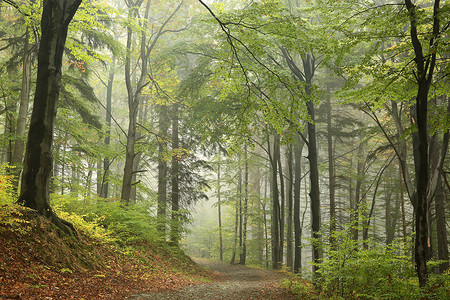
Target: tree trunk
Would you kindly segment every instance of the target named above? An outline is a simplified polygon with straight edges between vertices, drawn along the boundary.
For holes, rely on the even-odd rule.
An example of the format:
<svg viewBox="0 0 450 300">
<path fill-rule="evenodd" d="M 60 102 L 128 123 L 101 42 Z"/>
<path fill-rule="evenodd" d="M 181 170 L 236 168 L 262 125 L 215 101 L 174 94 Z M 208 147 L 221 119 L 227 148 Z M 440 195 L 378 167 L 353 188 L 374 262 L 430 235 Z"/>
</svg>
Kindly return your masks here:
<svg viewBox="0 0 450 300">
<path fill-rule="evenodd" d="M 237 192 L 235 206 L 235 219 L 234 238 L 233 247 L 231 260 L 230 263 L 230 264 L 234 264 L 236 259 L 237 245 L 238 234 L 239 226 L 239 217 L 240 191 L 240 178 L 239 176 L 239 181 L 236 188 L 237 188 Z"/>
<path fill-rule="evenodd" d="M 305 93 L 308 98 L 307 105 L 307 111 L 310 118 L 307 126 L 308 136 L 308 141 L 307 145 L 308 149 L 308 158 L 310 166 L 310 193 L 309 193 L 311 205 L 312 238 L 318 241 L 320 237 L 319 233 L 320 227 L 320 196 L 319 183 L 318 160 L 315 120 L 315 111 L 312 90 L 312 81 L 316 68 L 314 56 L 309 53 L 301 53 L 301 57 L 303 66 L 303 72 L 299 69 L 285 48 L 282 48 L 283 55 L 290 69 L 295 77 L 304 84 Z M 320 261 L 321 256 L 319 243 L 313 241 L 313 258 L 314 262 L 313 271 L 315 275 L 317 275 L 318 267 L 317 265 Z"/>
<path fill-rule="evenodd" d="M 13 182 L 13 186 L 16 191 L 19 184 L 19 177 L 21 169 L 21 165 L 23 161 L 23 157 L 25 141 L 26 127 L 29 103 L 31 79 L 31 48 L 29 42 L 29 29 L 27 26 L 26 30 L 24 48 L 22 75 L 22 83 L 20 100 L 19 109 L 19 114 L 17 119 L 16 130 L 16 134 L 17 138 L 15 142 L 14 149 L 11 162 L 13 166 L 15 166 Z"/>
<path fill-rule="evenodd" d="M 277 150 L 278 156 L 277 160 L 278 166 L 278 171 L 280 182 L 280 214 L 279 225 L 280 231 L 279 236 L 280 234 L 279 249 L 279 261 L 281 265 L 283 263 L 284 249 L 285 222 L 285 187 L 281 157 L 281 143 L 280 145 L 279 141 L 277 145 L 279 149 Z"/>
<path fill-rule="evenodd" d="M 260 263 L 261 267 L 263 267 L 264 257 L 264 247 L 265 243 L 264 238 L 264 222 L 263 201 L 261 195 L 261 179 L 262 181 L 260 169 L 257 165 L 255 171 L 254 184 L 254 188 L 255 194 L 257 198 L 256 203 L 256 215 L 258 219 L 257 224 L 256 236 L 257 242 L 257 259 Z"/>
<path fill-rule="evenodd" d="M 241 155 L 239 153 L 239 161 L 238 172 L 239 170 L 238 177 L 238 197 L 239 217 L 239 230 L 238 228 L 239 234 L 239 257 L 242 250 L 243 238 L 243 217 L 242 196 L 242 170 L 241 163 L 242 163 L 241 159 Z"/>
<path fill-rule="evenodd" d="M 294 220 L 294 273 L 299 273 L 301 266 L 301 246 L 302 228 L 300 220 L 300 212 L 301 178 L 301 161 L 302 157 L 301 155 L 304 143 L 297 134 L 294 147 L 295 155 L 295 162 L 294 169 L 295 173 L 294 190 L 294 214 L 293 212 Z"/>
<path fill-rule="evenodd" d="M 286 183 L 287 205 L 287 221 L 286 244 L 286 265 L 291 272 L 293 269 L 293 209 L 293 196 L 292 192 L 293 178 L 293 152 L 292 154 L 293 147 L 293 143 L 290 143 L 287 148 L 286 158 L 287 156 L 286 162 L 288 171 L 288 175 Z"/>
<path fill-rule="evenodd" d="M 158 30 L 153 36 L 153 40 L 147 39 L 145 22 L 142 26 L 142 31 L 140 34 L 140 41 L 139 45 L 140 61 L 141 68 L 139 78 L 135 87 L 132 85 L 131 76 L 136 74 L 131 72 L 131 61 L 133 33 L 133 28 L 128 25 L 127 32 L 127 37 L 125 71 L 125 79 L 127 91 L 129 114 L 129 122 L 126 149 L 126 157 L 122 185 L 121 199 L 127 204 L 129 203 L 133 184 L 133 174 L 135 174 L 133 167 L 137 165 L 134 163 L 135 155 L 135 144 L 137 140 L 136 134 L 137 116 L 142 96 L 142 89 L 148 84 L 147 80 L 148 74 L 148 61 L 153 48 L 160 37 L 165 33 L 164 29 L 183 4 L 182 0 L 175 10 L 167 18 Z M 138 11 L 144 0 L 138 0 L 135 2 L 129 3 L 130 17 L 139 17 Z M 151 1 L 147 1 L 143 19 L 148 21 L 148 18 Z"/>
<path fill-rule="evenodd" d="M 106 112 L 105 119 L 107 128 L 104 143 L 107 147 L 110 145 L 112 113 L 112 91 L 114 82 L 115 70 L 115 58 L 113 55 L 112 61 L 109 72 L 107 87 L 106 104 Z M 110 167 L 111 163 L 110 159 L 107 154 L 103 160 L 103 176 L 101 184 L 100 197 L 104 198 L 108 198 L 109 183 L 109 179 Z"/>
<path fill-rule="evenodd" d="M 263 218 L 264 226 L 265 246 L 265 268 L 269 270 L 269 238 L 268 231 L 267 212 L 266 208 L 267 206 L 267 202 L 268 196 L 267 192 L 268 188 L 268 182 L 271 180 L 268 180 L 267 176 L 265 176 L 264 189 L 264 201 L 262 202 Z M 270 175 L 269 178 L 271 178 Z"/>
<path fill-rule="evenodd" d="M 179 158 L 177 154 L 179 150 L 178 113 L 178 103 L 173 103 L 172 128 L 172 152 L 173 150 L 172 159 L 171 190 L 172 217 L 171 236 L 171 243 L 178 245 L 179 241 L 181 237 L 181 221 L 179 207 L 180 209 L 179 200 L 179 167 L 178 162 Z"/>
<path fill-rule="evenodd" d="M 327 101 L 327 139 L 328 161 L 329 184 L 330 220 L 330 241 L 329 239 L 331 249 L 336 249 L 336 241 L 334 235 L 336 228 L 336 205 L 335 200 L 336 186 L 335 165 L 334 150 L 332 130 L 333 130 L 332 119 L 332 112 L 330 91 L 328 86 Z"/>
<path fill-rule="evenodd" d="M 76 233 L 73 226 L 69 223 L 58 218 L 51 208 L 49 200 L 49 185 L 52 168 L 52 155 L 53 133 L 60 89 L 62 57 L 69 24 L 77 10 L 82 0 L 44 0 L 41 24 L 41 37 L 38 58 L 38 69 L 36 87 L 33 108 L 28 136 L 21 187 L 21 193 L 17 202 L 35 210 L 40 214 L 46 217 L 68 234 Z"/>
<path fill-rule="evenodd" d="M 427 194 L 429 176 L 427 116 L 428 110 L 428 93 L 432 80 L 435 67 L 436 57 L 436 51 L 432 51 L 429 56 L 424 56 L 422 44 L 418 36 L 417 25 L 417 7 L 413 4 L 411 0 L 405 0 L 404 2 L 410 17 L 410 36 L 415 56 L 416 71 L 415 76 L 417 84 L 417 91 L 415 105 L 412 106 L 413 111 L 412 118 L 413 125 L 417 126 L 417 132 L 413 133 L 413 148 L 416 177 L 416 185 L 417 203 L 415 207 L 416 220 L 415 255 L 416 268 L 420 286 L 425 287 L 428 281 L 428 272 L 426 263 L 428 255 L 429 238 L 428 231 L 428 210 L 429 206 Z M 429 46 L 432 50 L 434 45 L 440 32 L 438 13 L 440 9 L 440 0 L 435 0 L 433 11 L 433 28 Z"/>
<path fill-rule="evenodd" d="M 445 261 L 439 265 L 439 272 L 442 274 L 449 269 L 449 258 L 447 233 L 445 216 L 446 218 L 445 205 L 445 196 L 443 187 L 441 179 L 439 179 L 437 189 L 435 196 L 435 211 L 436 217 L 437 237 L 438 259 L 439 260 Z"/>
<path fill-rule="evenodd" d="M 281 267 L 280 264 L 281 263 L 279 255 L 280 255 L 280 207 L 279 198 L 278 181 L 277 179 L 278 175 L 277 164 L 280 153 L 279 140 L 280 138 L 278 134 L 276 134 L 274 140 L 273 150 L 273 155 L 271 159 L 272 171 L 272 221 L 272 228 L 271 232 L 272 236 L 272 269 L 278 269 Z M 270 144 L 269 147 L 270 150 Z"/>
<path fill-rule="evenodd" d="M 360 142 L 358 149 L 357 162 L 357 171 L 355 191 L 355 206 L 352 212 L 352 220 L 351 220 L 353 228 L 352 227 L 353 236 L 353 240 L 358 241 L 359 237 L 359 229 L 358 231 L 359 223 L 359 214 L 361 213 L 360 209 L 361 203 L 361 187 L 363 182 L 364 176 L 365 159 L 363 158 L 364 152 L 364 142 Z"/>
<path fill-rule="evenodd" d="M 434 206 L 436 218 L 437 255 L 439 259 L 445 262 L 439 265 L 439 272 L 442 273 L 446 271 L 449 267 L 449 262 L 448 245 L 446 223 L 445 216 L 446 218 L 445 209 L 445 196 L 442 184 L 442 172 L 441 160 L 445 159 L 445 155 L 447 151 L 448 143 L 448 132 L 445 131 L 442 146 L 440 145 L 437 133 L 433 135 L 430 142 L 430 153 L 431 159 L 430 159 L 432 170 L 436 170 L 440 176 L 437 179 L 436 190 L 431 200 L 434 200 Z M 447 107 L 450 111 L 450 102 Z"/>
<path fill-rule="evenodd" d="M 365 249 L 368 249 L 368 243 L 369 229 L 371 220 L 373 217 L 373 213 L 375 209 L 375 204 L 377 196 L 377 192 L 381 182 L 382 181 L 384 177 L 383 176 L 384 171 L 387 169 L 392 162 L 394 158 L 394 157 L 391 158 L 389 162 L 384 165 L 380 171 L 378 175 L 378 177 L 373 194 L 373 196 L 370 210 L 368 215 L 366 219 L 367 220 L 365 225 L 363 229 L 363 245 Z M 374 218 L 374 222 L 375 224 L 375 220 Z M 375 230 L 374 228 L 374 232 L 375 234 Z"/>
<path fill-rule="evenodd" d="M 221 201 L 221 181 L 220 183 L 221 177 L 221 160 L 220 151 L 219 153 L 218 161 L 217 180 L 217 195 L 218 201 L 217 199 L 218 214 L 219 244 L 219 257 L 222 262 L 223 260 L 223 243 L 222 226 L 222 222 Z"/>
<path fill-rule="evenodd" d="M 148 65 L 148 60 L 150 52 L 147 48 L 148 39 L 147 41 L 145 29 L 140 34 L 140 52 L 141 70 L 139 79 L 134 88 L 131 79 L 135 71 L 131 66 L 132 62 L 131 53 L 132 55 L 133 33 L 133 28 L 128 25 L 127 30 L 126 59 L 125 64 L 125 80 L 127 91 L 129 118 L 127 137 L 125 163 L 123 174 L 121 198 L 124 203 L 128 205 L 129 204 L 132 191 L 134 170 L 136 153 L 135 152 L 135 146 L 137 139 L 137 132 L 136 128 L 139 108 L 142 96 L 141 93 L 144 86 L 146 85 Z M 138 0 L 129 8 L 130 17 L 138 17 L 138 11 L 144 0 Z M 144 19 L 147 20 L 151 1 L 147 1 L 144 15 Z"/>
<path fill-rule="evenodd" d="M 8 163 L 6 164 L 12 165 L 13 148 L 13 138 L 15 134 L 15 119 L 14 115 L 16 110 L 15 103 L 9 103 L 7 96 L 5 100 L 4 123 L 4 132 L 3 136 L 7 137 L 7 143 L 6 147 L 5 152 L 2 153 L 3 157 L 3 163 Z"/>
<path fill-rule="evenodd" d="M 158 145 L 159 149 L 158 166 L 158 186 L 157 209 L 157 214 L 158 230 L 163 238 L 165 239 L 166 231 L 166 222 L 167 218 L 166 214 L 167 202 L 167 163 L 165 157 L 166 152 L 167 154 L 167 139 L 168 129 L 167 110 L 167 106 L 161 105 L 159 108 L 159 130 Z"/>
<path fill-rule="evenodd" d="M 401 167 L 399 167 L 399 175 L 400 195 L 400 202 L 401 208 L 402 224 L 402 228 L 403 238 L 406 245 L 407 239 L 407 231 L 406 218 L 404 192 L 403 182 L 402 178 Z"/>
<path fill-rule="evenodd" d="M 244 147 L 244 202 L 243 212 L 242 237 L 242 246 L 239 264 L 244 265 L 245 265 L 246 261 L 247 251 L 247 231 L 248 209 L 248 197 L 249 197 L 248 193 L 249 171 L 248 164 L 247 145 L 245 142 Z"/>
</svg>

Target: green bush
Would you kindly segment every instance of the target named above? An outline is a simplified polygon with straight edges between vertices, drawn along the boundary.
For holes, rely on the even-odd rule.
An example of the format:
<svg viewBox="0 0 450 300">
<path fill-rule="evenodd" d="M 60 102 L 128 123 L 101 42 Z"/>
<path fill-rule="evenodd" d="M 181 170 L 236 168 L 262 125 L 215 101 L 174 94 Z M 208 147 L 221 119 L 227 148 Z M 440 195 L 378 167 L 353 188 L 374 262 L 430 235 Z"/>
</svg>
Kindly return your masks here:
<svg viewBox="0 0 450 300">
<path fill-rule="evenodd" d="M 394 241 L 391 245 L 376 245 L 366 240 L 369 249 L 365 249 L 363 241 L 356 241 L 352 239 L 352 226 L 350 225 L 342 230 L 334 233 L 333 237 L 337 241 L 333 247 L 328 244 L 323 245 L 324 253 L 324 260 L 319 265 L 319 279 L 317 285 L 323 295 L 330 297 L 373 299 L 418 299 L 422 298 L 435 299 L 450 299 L 449 288 L 450 274 L 439 275 L 430 273 L 429 284 L 428 288 L 420 289 L 417 280 L 412 256 L 407 249 L 411 249 L 411 245 L 406 243 L 403 239 Z"/>
<path fill-rule="evenodd" d="M 64 195 L 52 195 L 52 204 L 60 215 L 87 230 L 92 234 L 97 235 L 102 235 L 106 238 L 113 239 L 121 245 L 124 245 L 144 240 L 152 242 L 160 241 L 156 228 L 156 222 L 155 218 L 151 216 L 149 211 L 150 207 L 144 203 L 125 206 L 119 200 L 98 198 L 79 200 L 76 196 Z"/>
</svg>

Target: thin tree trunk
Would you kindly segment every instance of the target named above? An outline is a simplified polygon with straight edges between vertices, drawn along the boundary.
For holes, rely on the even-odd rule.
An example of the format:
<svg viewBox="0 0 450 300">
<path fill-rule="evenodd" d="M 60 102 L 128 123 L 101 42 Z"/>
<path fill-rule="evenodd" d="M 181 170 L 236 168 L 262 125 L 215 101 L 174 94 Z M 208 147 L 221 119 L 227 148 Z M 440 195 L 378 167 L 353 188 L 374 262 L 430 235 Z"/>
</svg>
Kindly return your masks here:
<svg viewBox="0 0 450 300">
<path fill-rule="evenodd" d="M 336 241 L 334 235 L 336 228 L 336 207 L 335 198 L 336 188 L 335 165 L 334 150 L 333 139 L 332 130 L 333 132 L 332 117 L 332 112 L 330 92 L 329 87 L 327 87 L 327 122 L 327 139 L 328 161 L 329 183 L 330 220 L 330 243 L 331 249 L 336 249 Z"/>
<path fill-rule="evenodd" d="M 220 183 L 221 177 L 221 158 L 220 153 L 219 151 L 218 157 L 218 161 L 217 182 L 217 196 L 218 200 L 217 202 L 218 212 L 218 216 L 219 236 L 219 257 L 222 262 L 223 260 L 223 243 L 222 226 L 222 222 L 221 201 L 221 181 Z"/>
<path fill-rule="evenodd" d="M 375 209 L 375 205 L 377 194 L 378 189 L 384 177 L 383 176 L 384 171 L 387 169 L 392 162 L 394 158 L 394 157 L 390 159 L 390 161 L 383 166 L 378 175 L 378 177 L 373 195 L 371 206 L 369 213 L 367 217 L 367 221 L 363 229 L 363 245 L 365 249 L 368 249 L 368 244 L 367 239 L 368 241 L 370 223 L 372 218 L 373 218 L 373 214 Z M 374 218 L 374 222 L 375 224 L 375 220 Z M 375 231 L 374 229 L 374 233 L 375 235 Z"/>
<path fill-rule="evenodd" d="M 437 240 L 438 256 L 438 260 L 443 261 L 439 266 L 439 271 L 441 274 L 449 269 L 449 258 L 447 233 L 445 216 L 446 218 L 445 203 L 445 196 L 443 186 L 440 178 L 435 195 L 435 210 L 436 218 Z"/>
<path fill-rule="evenodd" d="M 278 148 L 277 153 L 279 154 L 277 159 L 278 167 L 278 171 L 280 182 L 280 217 L 279 221 L 280 225 L 279 226 L 280 230 L 279 253 L 279 261 L 281 265 L 283 263 L 284 249 L 285 224 L 285 187 L 281 157 L 281 145 L 282 144 L 278 143 Z"/>
<path fill-rule="evenodd" d="M 286 253 L 286 264 L 289 270 L 293 270 L 293 212 L 293 188 L 292 190 L 293 184 L 293 152 L 292 154 L 293 147 L 293 143 L 290 143 L 287 147 L 286 160 L 288 172 L 288 177 L 286 182 L 287 198 L 287 220 Z"/>
<path fill-rule="evenodd" d="M 172 190 L 171 193 L 172 215 L 171 238 L 171 243 L 178 244 L 180 239 L 181 223 L 179 208 L 179 168 L 177 152 L 179 149 L 178 114 L 178 103 L 173 103 L 172 128 L 172 151 L 174 152 L 172 156 L 172 163 L 171 186 Z"/>
<path fill-rule="evenodd" d="M 239 172 L 238 187 L 238 197 L 239 217 L 239 230 L 238 228 L 239 234 L 239 257 L 242 250 L 243 238 L 243 217 L 242 196 L 242 170 L 241 163 L 242 163 L 241 159 L 241 155 L 239 153 L 239 164 L 238 168 Z"/>
<path fill-rule="evenodd" d="M 404 192 L 403 182 L 402 177 L 401 169 L 399 166 L 399 177 L 400 191 L 400 195 L 402 222 L 402 228 L 403 238 L 406 245 L 407 239 L 407 229 L 406 220 Z"/>
<path fill-rule="evenodd" d="M 15 104 L 9 104 L 8 98 L 9 97 L 5 98 L 4 127 L 4 136 L 7 137 L 7 143 L 6 148 L 4 153 L 3 162 L 12 165 L 13 149 L 13 143 L 12 138 L 15 134 L 14 130 L 15 130 L 14 114 L 16 110 Z"/>
<path fill-rule="evenodd" d="M 19 184 L 19 177 L 23 160 L 25 141 L 26 127 L 29 103 L 30 94 L 31 76 L 31 48 L 29 42 L 29 29 L 27 26 L 25 37 L 23 61 L 22 74 L 22 81 L 20 101 L 19 108 L 19 114 L 17 119 L 16 130 L 16 134 L 17 138 L 15 142 L 14 149 L 11 162 L 13 166 L 15 166 L 13 182 L 13 186 L 16 191 Z"/>
<path fill-rule="evenodd" d="M 141 181 L 137 179 L 138 174 L 141 172 L 140 168 L 142 156 L 142 151 L 140 151 L 135 154 L 135 157 L 133 163 L 132 181 L 133 183 L 131 187 L 130 196 L 130 200 L 134 203 L 136 203 L 138 194 L 137 191 L 137 185 Z M 147 119 L 148 110 L 148 106 L 147 105 L 138 109 L 138 121 L 136 125 Z M 138 141 L 143 138 L 142 137 L 142 133 L 140 131 L 136 131 L 136 141 Z"/>
<path fill-rule="evenodd" d="M 272 233 L 272 269 L 279 269 L 280 267 L 280 237 L 280 207 L 279 198 L 278 181 L 277 179 L 278 175 L 277 164 L 278 160 L 280 147 L 278 146 L 279 142 L 279 136 L 280 135 L 276 134 L 274 140 L 273 150 L 273 155 L 271 159 L 272 169 Z"/>
<path fill-rule="evenodd" d="M 115 70 L 115 56 L 113 56 L 111 65 L 109 71 L 108 81 L 107 86 L 105 119 L 107 128 L 104 143 L 107 147 L 110 145 L 111 138 L 112 108 L 112 91 L 114 82 Z M 103 160 L 103 176 L 101 184 L 100 197 L 104 198 L 108 198 L 109 184 L 109 177 L 111 161 L 108 155 L 106 155 Z"/>
<path fill-rule="evenodd" d="M 300 212 L 301 178 L 301 161 L 302 157 L 301 155 L 304 144 L 296 134 L 295 148 L 294 146 L 295 156 L 295 166 L 294 197 L 294 269 L 294 273 L 299 273 L 301 268 L 301 246 L 302 228 L 300 220 Z"/>
<path fill-rule="evenodd" d="M 430 141 L 430 153 L 431 157 L 430 161 L 432 169 L 437 171 L 439 175 L 437 181 L 436 190 L 431 200 L 434 200 L 434 206 L 436 218 L 437 253 L 438 259 L 445 262 L 439 265 L 439 272 L 442 273 L 446 271 L 449 267 L 449 262 L 448 245 L 445 215 L 445 199 L 444 190 L 442 184 L 442 169 L 441 165 L 447 151 L 448 143 L 448 131 L 444 135 L 442 147 L 439 142 L 438 135 L 434 134 Z M 448 105 L 450 111 L 450 102 Z"/>
<path fill-rule="evenodd" d="M 357 171 L 355 191 L 355 206 L 352 212 L 352 226 L 355 226 L 352 228 L 353 234 L 353 240 L 358 241 L 359 237 L 359 229 L 358 231 L 359 223 L 359 214 L 361 213 L 360 209 L 361 201 L 361 187 L 363 182 L 365 159 L 363 159 L 364 149 L 364 142 L 360 142 L 358 149 L 357 160 Z"/>
<path fill-rule="evenodd" d="M 264 260 L 263 254 L 264 256 L 264 227 L 263 220 L 261 217 L 263 214 L 262 208 L 263 209 L 261 193 L 261 179 L 262 181 L 260 169 L 257 165 L 256 167 L 255 182 L 254 186 L 254 190 L 257 198 L 256 202 L 257 210 L 257 215 L 258 219 L 257 224 L 257 259 L 260 263 L 262 267 Z"/>
<path fill-rule="evenodd" d="M 264 189 L 264 200 L 262 209 L 263 209 L 264 232 L 265 238 L 265 268 L 268 269 L 269 267 L 269 242 L 268 229 L 267 214 L 266 207 L 268 196 L 267 192 L 268 188 L 268 184 L 269 180 L 268 181 L 267 176 L 265 176 Z"/>
<path fill-rule="evenodd" d="M 243 226 L 242 237 L 242 246 L 239 264 L 244 265 L 245 265 L 246 261 L 247 251 L 247 231 L 248 209 L 248 201 L 249 195 L 248 191 L 249 177 L 248 156 L 247 151 L 247 145 L 245 142 L 244 147 L 244 183 L 243 181 L 244 187 L 244 198 L 243 217 L 243 221 L 242 228 Z"/>
<path fill-rule="evenodd" d="M 237 248 L 238 233 L 239 227 L 239 206 L 240 200 L 239 202 L 240 186 L 240 182 L 239 182 L 236 188 L 237 188 L 237 192 L 235 206 L 235 219 L 234 238 L 233 247 L 231 260 L 230 263 L 231 264 L 235 264 Z"/>
<path fill-rule="evenodd" d="M 167 191 L 167 163 L 165 157 L 166 152 L 167 154 L 167 139 L 166 137 L 168 133 L 167 106 L 161 105 L 159 108 L 159 131 L 160 137 L 158 137 L 159 156 L 158 159 L 158 187 L 157 210 L 157 214 L 158 230 L 163 238 L 165 239 L 166 231 L 166 225 Z"/>
<path fill-rule="evenodd" d="M 313 272 L 317 277 L 319 266 L 316 264 L 320 263 L 320 247 L 319 243 L 320 237 L 319 230 L 320 232 L 320 198 L 319 183 L 318 160 L 317 147 L 316 143 L 315 120 L 314 104 L 311 100 L 307 105 L 308 111 L 312 121 L 308 123 L 308 159 L 310 163 L 310 192 L 309 194 L 311 202 L 312 232 L 312 237 L 315 241 L 313 244 L 313 262 L 314 260 Z"/>
</svg>

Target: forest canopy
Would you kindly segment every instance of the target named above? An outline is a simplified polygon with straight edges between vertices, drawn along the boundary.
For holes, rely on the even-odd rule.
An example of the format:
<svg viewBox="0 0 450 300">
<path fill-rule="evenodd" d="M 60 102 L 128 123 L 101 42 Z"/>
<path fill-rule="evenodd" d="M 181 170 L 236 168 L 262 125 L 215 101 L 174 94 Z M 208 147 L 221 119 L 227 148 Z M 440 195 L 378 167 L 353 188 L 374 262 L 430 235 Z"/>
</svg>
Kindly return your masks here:
<svg viewBox="0 0 450 300">
<path fill-rule="evenodd" d="M 136 231 L 185 250 L 192 255 L 275 269 L 283 268 L 314 281 L 326 292 L 352 295 L 358 285 L 374 297 L 404 297 L 410 287 L 399 283 L 404 279 L 422 294 L 436 286 L 444 288 L 449 268 L 448 223 L 450 195 L 448 149 L 450 123 L 449 46 L 450 8 L 449 1 L 413 0 L 206 1 L 92 0 L 2 0 L 0 7 L 0 151 L 5 176 L 10 178 L 16 202 L 37 211 L 69 235 L 77 236 L 77 227 L 54 211 L 54 207 L 82 215 L 97 214 L 106 203 L 128 215 L 137 209 L 147 225 Z M 370 290 L 376 279 L 386 288 Z"/>
</svg>

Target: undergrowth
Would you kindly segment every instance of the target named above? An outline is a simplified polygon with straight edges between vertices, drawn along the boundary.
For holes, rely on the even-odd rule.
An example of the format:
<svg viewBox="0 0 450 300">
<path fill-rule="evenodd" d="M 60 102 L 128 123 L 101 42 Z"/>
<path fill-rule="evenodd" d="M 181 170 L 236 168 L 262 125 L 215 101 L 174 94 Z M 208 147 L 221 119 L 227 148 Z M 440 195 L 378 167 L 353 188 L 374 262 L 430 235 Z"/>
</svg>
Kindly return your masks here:
<svg viewBox="0 0 450 300">
<path fill-rule="evenodd" d="M 318 275 L 314 282 L 305 280 L 299 276 L 294 276 L 290 279 L 285 281 L 284 285 L 289 288 L 302 299 L 429 299 L 450 299 L 450 270 L 443 274 L 429 273 L 429 284 L 424 288 L 420 288 L 416 275 L 411 255 L 408 250 L 412 246 L 403 239 L 398 239 L 388 245 L 376 245 L 369 241 L 353 240 L 352 224 L 348 224 L 344 229 L 334 233 L 333 238 L 336 242 L 332 247 L 328 242 L 323 244 L 324 257 L 321 263 L 317 264 L 319 268 Z M 428 264 L 428 270 L 433 270 L 440 262 L 431 260 Z"/>
<path fill-rule="evenodd" d="M 143 204 L 138 205 L 124 206 L 117 200 L 92 198 L 80 200 L 76 195 L 52 195 L 51 204 L 58 216 L 72 223 L 78 232 L 77 237 L 67 236 L 46 219 L 40 216 L 34 211 L 15 204 L 17 198 L 13 190 L 8 176 L 0 174 L 0 297 L 21 297 L 39 299 L 48 297 L 93 299 L 94 295 L 100 299 L 117 299 L 131 294 L 150 290 L 165 289 L 207 280 L 209 273 L 197 265 L 177 247 L 169 245 L 158 236 L 154 218 L 149 215 L 149 207 Z"/>
</svg>

